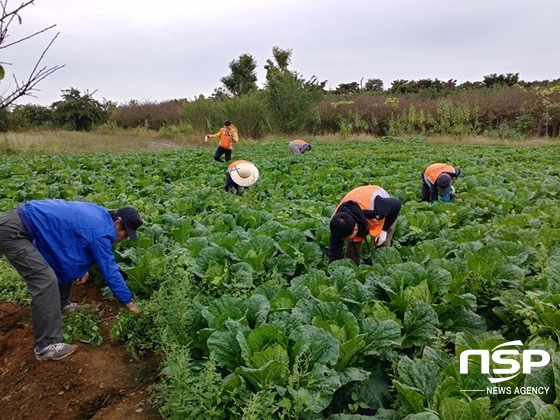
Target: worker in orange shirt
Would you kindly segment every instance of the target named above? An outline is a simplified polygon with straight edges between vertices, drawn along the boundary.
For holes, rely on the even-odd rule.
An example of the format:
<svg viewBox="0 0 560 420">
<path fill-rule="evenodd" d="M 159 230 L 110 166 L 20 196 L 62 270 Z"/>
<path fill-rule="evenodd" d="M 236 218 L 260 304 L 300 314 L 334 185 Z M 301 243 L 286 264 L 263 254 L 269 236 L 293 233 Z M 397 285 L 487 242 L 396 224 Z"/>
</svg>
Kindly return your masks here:
<svg viewBox="0 0 560 420">
<path fill-rule="evenodd" d="M 445 202 L 451 201 L 455 194 L 455 190 L 452 184 L 461 173 L 461 169 L 444 163 L 434 163 L 425 168 L 422 174 L 422 201 L 432 202 L 436 202 L 440 199 Z"/>
<path fill-rule="evenodd" d="M 401 208 L 401 200 L 392 197 L 381 187 L 374 185 L 366 185 L 354 189 L 347 193 L 336 208 L 330 222 L 330 235 L 329 262 L 343 258 L 344 243 L 346 242 L 346 252 L 345 257 L 350 259 L 359 265 L 361 243 L 370 235 L 375 238 L 374 247 L 390 247 L 396 225 L 396 221 Z"/>
<path fill-rule="evenodd" d="M 289 148 L 291 152 L 295 155 L 297 155 L 305 153 L 306 151 L 310 151 L 313 147 L 308 143 L 303 140 L 298 139 L 291 141 L 289 144 Z"/>
<path fill-rule="evenodd" d="M 258 180 L 259 176 L 258 168 L 251 162 L 247 160 L 238 160 L 230 164 L 226 172 L 226 177 L 225 190 L 235 192 L 239 195 L 241 195 L 245 189 L 254 184 Z"/>
<path fill-rule="evenodd" d="M 225 163 L 230 161 L 234 143 L 237 143 L 239 141 L 237 128 L 231 122 L 230 120 L 225 121 L 223 126 L 217 133 L 213 134 L 206 134 L 204 142 L 208 142 L 209 138 L 218 138 L 220 139 L 218 147 L 214 155 L 215 160 L 223 163 L 222 155 L 225 155 Z"/>
</svg>

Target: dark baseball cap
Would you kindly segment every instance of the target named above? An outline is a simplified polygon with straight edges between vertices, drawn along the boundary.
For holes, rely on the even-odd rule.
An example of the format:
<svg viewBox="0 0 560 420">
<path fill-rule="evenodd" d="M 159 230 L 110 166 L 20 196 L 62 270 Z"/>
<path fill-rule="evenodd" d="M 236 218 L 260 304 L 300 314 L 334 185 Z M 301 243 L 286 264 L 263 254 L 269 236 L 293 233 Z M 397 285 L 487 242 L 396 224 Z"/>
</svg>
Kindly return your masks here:
<svg viewBox="0 0 560 420">
<path fill-rule="evenodd" d="M 137 241 L 137 237 L 136 230 L 144 223 L 139 213 L 134 208 L 130 207 L 124 207 L 116 210 L 116 216 L 121 218 L 124 227 L 127 233 L 129 238 L 134 241 Z"/>
<path fill-rule="evenodd" d="M 451 177 L 448 173 L 443 173 L 437 178 L 437 182 L 438 194 L 443 195 L 447 194 L 450 192 L 451 188 Z"/>
</svg>

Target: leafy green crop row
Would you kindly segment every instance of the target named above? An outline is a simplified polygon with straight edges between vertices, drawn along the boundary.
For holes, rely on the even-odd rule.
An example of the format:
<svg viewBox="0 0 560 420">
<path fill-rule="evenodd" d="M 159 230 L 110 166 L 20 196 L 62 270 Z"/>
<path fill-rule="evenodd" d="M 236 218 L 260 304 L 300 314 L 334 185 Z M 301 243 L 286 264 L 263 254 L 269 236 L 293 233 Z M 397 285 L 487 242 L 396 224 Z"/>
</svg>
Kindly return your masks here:
<svg viewBox="0 0 560 420">
<path fill-rule="evenodd" d="M 139 358 L 146 349 L 162 353 L 162 380 L 154 394 L 168 418 L 347 418 L 406 419 L 557 418 L 560 405 L 560 242 L 560 168 L 557 148 L 512 148 L 426 145 L 416 141 L 402 141 L 318 143 L 309 154 L 292 157 L 285 144 L 273 143 L 235 149 L 234 155 L 257 163 L 262 178 L 241 196 L 223 192 L 225 167 L 212 160 L 212 152 L 191 150 L 153 154 L 15 157 L 1 158 L 0 209 L 7 209 L 28 199 L 49 197 L 91 201 L 110 207 L 134 205 L 147 222 L 137 243 L 121 243 L 116 250 L 119 263 L 128 274 L 128 283 L 140 300 L 143 312 L 140 318 L 123 310 L 112 331 Z M 356 266 L 347 259 L 328 264 L 329 218 L 342 196 L 352 188 L 364 184 L 378 184 L 403 202 L 392 247 L 371 251 L 372 264 Z M 547 366 L 501 383 L 504 388 L 539 387 L 548 391 L 538 394 L 493 394 L 487 375 L 481 373 L 480 360 L 471 359 L 467 375 L 459 371 L 459 354 L 466 349 L 488 349 L 512 340 L 521 340 L 526 348 L 547 350 L 553 360 Z M 421 172 L 427 164 L 439 161 L 462 167 L 463 175 L 456 183 L 457 197 L 453 202 L 434 205 L 420 201 Z M 1 266 L 0 278 L 14 278 L 8 267 Z"/>
</svg>

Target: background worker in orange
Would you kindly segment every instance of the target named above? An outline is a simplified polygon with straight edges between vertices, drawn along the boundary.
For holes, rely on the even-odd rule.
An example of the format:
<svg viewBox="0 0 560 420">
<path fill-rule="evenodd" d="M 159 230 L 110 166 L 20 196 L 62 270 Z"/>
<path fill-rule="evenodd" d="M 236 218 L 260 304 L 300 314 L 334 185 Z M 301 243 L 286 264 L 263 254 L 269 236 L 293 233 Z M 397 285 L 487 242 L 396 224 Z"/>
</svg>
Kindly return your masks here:
<svg viewBox="0 0 560 420">
<path fill-rule="evenodd" d="M 305 153 L 306 151 L 310 151 L 312 149 L 311 145 L 303 140 L 298 139 L 291 141 L 289 144 L 289 148 L 291 152 L 295 155 L 297 155 Z"/>
<path fill-rule="evenodd" d="M 393 198 L 381 187 L 374 185 L 368 185 L 353 189 L 342 199 L 330 221 L 330 237 L 329 262 L 343 258 L 344 241 L 347 243 L 345 256 L 359 265 L 361 243 L 369 235 L 375 237 L 375 247 L 390 246 L 396 224 L 396 220 L 401 208 L 400 200 Z"/>
<path fill-rule="evenodd" d="M 453 197 L 455 193 L 453 186 L 451 185 L 461 173 L 461 169 L 444 163 L 434 163 L 425 168 L 422 174 L 422 201 L 433 202 L 437 202 L 441 196 L 441 201 L 450 201 Z"/>
<path fill-rule="evenodd" d="M 205 134 L 205 142 L 208 142 L 209 138 L 219 138 L 220 140 L 219 144 L 214 156 L 215 161 L 224 162 L 221 158 L 225 153 L 225 162 L 229 162 L 231 158 L 232 151 L 234 143 L 237 143 L 239 139 L 237 129 L 231 122 L 230 120 L 225 121 L 223 126 L 217 133 L 213 134 Z"/>
</svg>

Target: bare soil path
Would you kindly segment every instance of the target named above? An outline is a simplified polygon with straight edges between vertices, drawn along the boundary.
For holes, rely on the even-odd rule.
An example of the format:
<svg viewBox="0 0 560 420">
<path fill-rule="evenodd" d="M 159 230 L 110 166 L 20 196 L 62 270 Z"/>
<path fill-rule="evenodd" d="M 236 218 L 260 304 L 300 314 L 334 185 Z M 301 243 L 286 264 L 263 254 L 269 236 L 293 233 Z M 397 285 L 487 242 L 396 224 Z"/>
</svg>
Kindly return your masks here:
<svg viewBox="0 0 560 420">
<path fill-rule="evenodd" d="M 116 302 L 102 299 L 98 286 L 88 284 L 75 287 L 73 291 L 73 300 L 80 303 L 88 303 L 99 307 L 102 312 L 103 321 L 100 326 L 104 339 L 101 346 L 78 343 L 78 351 L 61 361 L 36 362 L 33 352 L 33 333 L 31 321 L 31 311 L 29 306 L 18 306 L 5 302 L 0 303 L 0 418 L 4 420 L 13 419 L 58 419 L 137 420 L 160 419 L 158 412 L 149 402 L 148 387 L 157 381 L 158 358 L 153 355 L 145 356 L 139 361 L 133 360 L 121 344 L 110 340 L 110 328 L 121 306 Z"/>
</svg>

